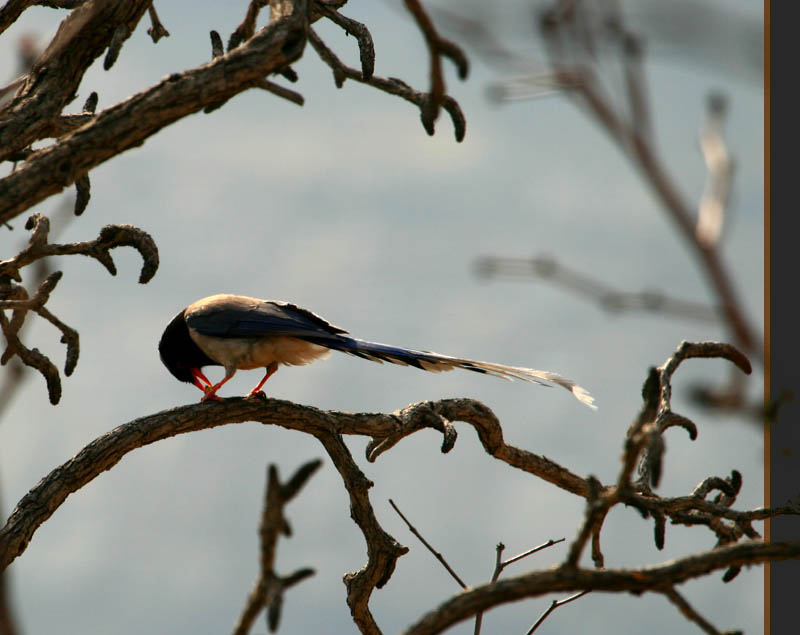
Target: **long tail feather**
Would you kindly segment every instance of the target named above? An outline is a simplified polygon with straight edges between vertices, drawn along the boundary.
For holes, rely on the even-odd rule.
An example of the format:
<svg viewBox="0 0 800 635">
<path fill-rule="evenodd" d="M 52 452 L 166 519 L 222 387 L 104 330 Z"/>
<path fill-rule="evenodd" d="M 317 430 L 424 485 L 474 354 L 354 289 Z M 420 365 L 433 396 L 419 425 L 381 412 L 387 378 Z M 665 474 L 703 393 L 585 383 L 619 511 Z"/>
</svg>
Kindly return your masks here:
<svg viewBox="0 0 800 635">
<path fill-rule="evenodd" d="M 576 399 L 593 409 L 597 408 L 592 397 L 588 391 L 571 380 L 553 372 L 453 357 L 428 351 L 418 351 L 342 336 L 326 338 L 314 342 L 330 348 L 371 361 L 413 366 L 431 372 L 449 371 L 455 368 L 460 368 L 509 380 L 517 379 L 546 386 L 553 384 L 560 386 L 570 391 Z"/>
</svg>

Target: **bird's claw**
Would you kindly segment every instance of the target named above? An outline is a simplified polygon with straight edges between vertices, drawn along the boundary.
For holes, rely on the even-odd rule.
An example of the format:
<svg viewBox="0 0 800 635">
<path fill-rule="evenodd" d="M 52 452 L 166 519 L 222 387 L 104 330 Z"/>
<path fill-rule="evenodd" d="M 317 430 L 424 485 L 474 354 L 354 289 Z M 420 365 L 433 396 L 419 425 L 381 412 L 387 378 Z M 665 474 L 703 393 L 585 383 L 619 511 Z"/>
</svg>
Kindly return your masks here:
<svg viewBox="0 0 800 635">
<path fill-rule="evenodd" d="M 216 392 L 212 390 L 212 386 L 203 386 L 204 395 L 201 399 L 201 403 L 211 400 L 216 401 L 223 401 L 223 398 L 219 397 Z"/>
<path fill-rule="evenodd" d="M 255 390 L 257 391 L 252 391 L 248 393 L 247 398 L 256 398 L 267 401 L 267 396 L 263 390 Z"/>
</svg>

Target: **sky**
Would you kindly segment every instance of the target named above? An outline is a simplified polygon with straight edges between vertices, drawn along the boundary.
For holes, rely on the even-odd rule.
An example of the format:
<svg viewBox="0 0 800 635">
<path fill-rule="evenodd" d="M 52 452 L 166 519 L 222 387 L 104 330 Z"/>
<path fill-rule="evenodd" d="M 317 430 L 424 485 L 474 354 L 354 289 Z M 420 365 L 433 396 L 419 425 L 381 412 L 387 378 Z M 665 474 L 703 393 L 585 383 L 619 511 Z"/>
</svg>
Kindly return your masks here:
<svg viewBox="0 0 800 635">
<path fill-rule="evenodd" d="M 465 49 L 473 64 L 466 83 L 445 63 L 447 87 L 467 116 L 467 137 L 458 144 L 446 116 L 429 138 L 413 105 L 350 81 L 340 90 L 311 48 L 296 65 L 303 108 L 261 91 L 244 92 L 210 115 L 194 114 L 91 172 L 92 197 L 84 216 L 65 223 L 58 211 L 73 194 L 54 197 L 31 210 L 53 215 L 59 242 L 89 240 L 108 223 L 131 223 L 150 233 L 159 246 L 160 270 L 148 285 L 137 284 L 141 259 L 130 249 L 115 250 L 116 278 L 88 258 L 62 258 L 53 265 L 65 273 L 47 307 L 81 333 L 81 357 L 57 407 L 48 403 L 43 379 L 31 374 L 0 421 L 0 497 L 5 513 L 40 479 L 101 434 L 136 418 L 199 399 L 195 388 L 175 381 L 158 360 L 157 341 L 169 320 L 192 301 L 221 291 L 295 302 L 364 339 L 562 373 L 591 390 L 600 409 L 591 412 L 564 392 L 462 372 L 432 374 L 339 355 L 308 367 L 283 369 L 266 384 L 268 395 L 326 409 L 387 413 L 414 402 L 460 396 L 481 400 L 500 417 L 507 441 L 607 483 L 616 479 L 625 432 L 640 407 L 640 388 L 650 366 L 662 364 L 682 340 L 726 340 L 721 325 L 637 314 L 611 314 L 542 280 L 485 280 L 473 273 L 477 257 L 546 255 L 623 290 L 657 289 L 670 296 L 708 302 L 709 290 L 689 251 L 636 170 L 592 120 L 563 94 L 499 105 L 487 98 L 492 82 L 508 76 Z M 283 478 L 324 451 L 311 437 L 249 423 L 172 438 L 136 451 L 68 499 L 36 533 L 27 551 L 9 567 L 14 605 L 22 632 L 217 633 L 232 629 L 258 572 L 258 527 L 267 464 L 276 463 Z M 437 434 L 421 431 L 370 464 L 362 457 L 366 439 L 346 440 L 362 470 L 375 484 L 370 497 L 382 526 L 409 549 L 385 589 L 374 592 L 370 609 L 384 632 L 398 632 L 459 589 L 388 505 L 391 497 L 469 585 L 490 580 L 498 541 L 509 556 L 562 536 L 567 541 L 506 570 L 508 576 L 561 562 L 583 518 L 584 501 L 488 457 L 466 425 L 453 451 L 442 456 Z M 763 91 L 760 77 L 714 61 L 669 54 L 669 41 L 655 41 L 646 68 L 657 146 L 685 198 L 698 201 L 707 176 L 697 141 L 708 91 L 723 90 L 731 100 L 725 138 L 737 165 L 722 254 L 754 325 L 763 330 Z M 328 459 L 287 511 L 295 535 L 278 546 L 278 569 L 284 574 L 309 565 L 318 572 L 286 595 L 280 633 L 353 633 L 341 577 L 367 562 L 363 538 L 349 517 L 346 492 Z M 697 441 L 670 429 L 660 495 L 686 495 L 705 477 L 739 470 L 745 479 L 736 508 L 751 509 L 763 503 L 762 429 L 740 416 L 708 416 L 685 396 L 692 383 L 722 381 L 730 370 L 722 360 L 691 360 L 676 374 L 673 407 L 700 427 Z M 73 110 L 95 89 L 101 109 L 210 58 L 209 30 L 228 36 L 244 16 L 245 3 L 175 2 L 156 5 L 170 36 L 153 45 L 144 18 L 109 73 L 97 62 L 86 74 Z M 692 632 L 693 627 L 662 597 L 597 594 L 557 610 L 538 632 L 582 632 L 590 615 L 594 632 Z M 350 2 L 343 13 L 368 25 L 376 45 L 376 72 L 425 88 L 428 70 L 423 41 L 397 2 L 362 2 Z M 668 526 L 666 548 L 659 552 L 653 545 L 652 526 L 631 509 L 616 507 L 606 521 L 602 539 L 607 568 L 653 564 L 713 547 L 715 537 L 702 529 Z M 716 628 L 762 633 L 763 570 L 752 567 L 725 585 L 719 573 L 679 588 Z M 34 6 L 0 38 L 0 77 L 15 77 L 14 52 L 19 36 L 31 32 L 46 43 L 66 13 Z M 503 606 L 485 616 L 485 632 L 524 633 L 556 595 Z M 536 62 L 539 48 L 523 26 L 530 16 L 506 1 L 494 16 L 498 30 Z M 51 326 L 33 320 L 25 339 L 63 367 L 64 349 Z M 318 31 L 342 58 L 355 65 L 358 47 L 332 25 L 319 24 Z M 3 253 L 15 254 L 25 240 L 23 215 L 2 236 Z M 223 388 L 223 396 L 242 395 L 259 380 L 259 372 L 241 372 Z M 760 397 L 764 374 L 758 366 L 748 386 L 751 399 Z M 761 14 L 736 3 L 760 24 Z M 465 622 L 448 632 L 473 632 Z"/>
</svg>

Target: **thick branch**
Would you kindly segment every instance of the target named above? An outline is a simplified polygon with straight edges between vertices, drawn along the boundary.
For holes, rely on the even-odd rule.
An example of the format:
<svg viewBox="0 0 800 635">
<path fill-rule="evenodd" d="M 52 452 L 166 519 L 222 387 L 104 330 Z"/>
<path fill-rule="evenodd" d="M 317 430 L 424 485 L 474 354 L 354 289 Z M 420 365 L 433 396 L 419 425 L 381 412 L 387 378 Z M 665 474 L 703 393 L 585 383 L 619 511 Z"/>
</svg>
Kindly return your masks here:
<svg viewBox="0 0 800 635">
<path fill-rule="evenodd" d="M 156 85 L 98 114 L 87 123 L 50 146 L 33 153 L 16 171 L 0 181 L 0 223 L 5 222 L 73 183 L 79 177 L 98 165 L 124 151 L 140 145 L 149 137 L 164 127 L 207 106 L 226 100 L 249 88 L 259 86 L 265 76 L 277 71 L 299 58 L 305 46 L 306 36 L 305 0 L 296 0 L 296 11 L 289 17 L 263 28 L 244 44 L 200 67 L 168 76 Z M 2 138 L 3 121 L 0 121 L 0 148 L 13 148 L 18 145 Z"/>
<path fill-rule="evenodd" d="M 94 61 L 117 40 L 121 47 L 120 32 L 132 33 L 152 0 L 97 0 L 80 5 L 64 19 L 51 43 L 35 62 L 21 91 L 0 112 L 0 159 L 26 147 L 36 140 L 51 135 L 53 122 L 75 95 L 85 72 Z"/>
<path fill-rule="evenodd" d="M 604 570 L 576 569 L 561 567 L 538 571 L 480 586 L 461 593 L 440 605 L 406 630 L 405 635 L 432 635 L 476 614 L 502 604 L 552 593 L 587 590 L 640 593 L 660 589 L 708 574 L 713 571 L 735 565 L 740 566 L 800 558 L 800 541 L 784 543 L 764 543 L 757 540 L 723 547 L 697 555 L 688 556 L 658 565 L 634 569 Z"/>
</svg>

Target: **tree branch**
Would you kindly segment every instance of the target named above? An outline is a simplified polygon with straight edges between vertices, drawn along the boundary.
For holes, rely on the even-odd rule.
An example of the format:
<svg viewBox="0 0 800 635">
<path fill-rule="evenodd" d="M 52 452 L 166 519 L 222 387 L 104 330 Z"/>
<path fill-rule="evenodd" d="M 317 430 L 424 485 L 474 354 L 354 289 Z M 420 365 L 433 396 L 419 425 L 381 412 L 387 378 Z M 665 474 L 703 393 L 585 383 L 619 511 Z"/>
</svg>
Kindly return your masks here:
<svg viewBox="0 0 800 635">
<path fill-rule="evenodd" d="M 291 536 L 291 530 L 283 511 L 285 506 L 297 495 L 307 481 L 322 464 L 322 460 L 314 460 L 302 465 L 286 484 L 280 484 L 277 467 L 273 464 L 269 465 L 262 517 L 259 531 L 261 542 L 260 575 L 249 596 L 246 605 L 234 630 L 234 635 L 246 635 L 262 609 L 267 608 L 269 631 L 275 633 L 279 624 L 284 591 L 315 573 L 313 569 L 302 569 L 287 577 L 281 577 L 274 571 L 278 539 L 281 534 Z"/>
<path fill-rule="evenodd" d="M 10 220 L 27 209 L 75 182 L 77 178 L 109 159 L 124 151 L 138 146 L 165 126 L 215 103 L 226 100 L 243 91 L 260 85 L 264 77 L 283 68 L 301 56 L 306 42 L 306 0 L 295 0 L 295 12 L 290 16 L 263 28 L 244 44 L 200 67 L 168 76 L 156 85 L 96 115 L 84 125 L 59 139 L 58 143 L 32 153 L 17 170 L 0 181 L 0 223 Z M 50 122 L 65 104 L 59 102 L 49 115 L 47 109 L 31 108 L 37 122 L 26 124 L 35 132 L 24 132 L 16 122 L 22 117 L 19 104 L 0 113 L 0 153 L 4 156 L 49 133 Z M 53 56 L 46 51 L 43 57 Z"/>
<path fill-rule="evenodd" d="M 558 592 L 571 592 L 587 590 L 639 593 L 653 591 L 699 577 L 734 564 L 740 566 L 800 558 L 800 541 L 781 543 L 764 543 L 759 540 L 722 547 L 700 554 L 677 559 L 658 565 L 632 569 L 612 569 L 600 570 L 559 567 L 542 571 L 537 571 L 473 588 L 457 595 L 440 605 L 404 631 L 405 635 L 433 635 L 478 613 L 506 603 Z"/>
</svg>

